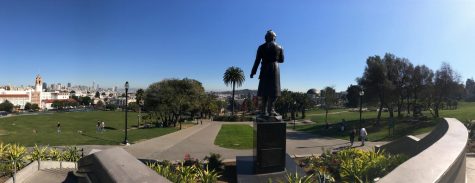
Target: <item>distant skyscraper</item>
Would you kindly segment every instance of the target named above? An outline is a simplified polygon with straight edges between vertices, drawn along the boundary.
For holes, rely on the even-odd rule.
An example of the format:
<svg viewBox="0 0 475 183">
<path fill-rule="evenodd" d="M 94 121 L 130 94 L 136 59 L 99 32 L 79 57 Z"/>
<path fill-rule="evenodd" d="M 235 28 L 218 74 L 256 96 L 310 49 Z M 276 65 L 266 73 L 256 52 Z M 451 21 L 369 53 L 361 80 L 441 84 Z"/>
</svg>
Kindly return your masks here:
<svg viewBox="0 0 475 183">
<path fill-rule="evenodd" d="M 42 86 L 42 90 L 47 91 L 47 83 L 45 82 L 43 82 Z"/>
<path fill-rule="evenodd" d="M 99 89 L 99 85 L 98 83 L 96 89 Z"/>
<path fill-rule="evenodd" d="M 67 87 L 70 88 L 71 88 L 71 83 L 67 83 Z"/>
<path fill-rule="evenodd" d="M 92 85 L 92 89 L 96 89 L 95 88 L 96 84 L 95 86 L 95 81 L 93 81 Z"/>
<path fill-rule="evenodd" d="M 116 92 L 117 92 L 118 88 L 117 86 L 114 86 L 113 91 Z"/>
</svg>

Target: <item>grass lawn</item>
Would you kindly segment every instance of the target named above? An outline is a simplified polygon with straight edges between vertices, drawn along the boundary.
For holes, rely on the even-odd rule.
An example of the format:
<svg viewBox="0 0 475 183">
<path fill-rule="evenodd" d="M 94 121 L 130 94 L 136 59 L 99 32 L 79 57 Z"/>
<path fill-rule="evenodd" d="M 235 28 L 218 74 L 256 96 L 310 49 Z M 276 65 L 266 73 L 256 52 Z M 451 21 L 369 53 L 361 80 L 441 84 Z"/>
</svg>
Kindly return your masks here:
<svg viewBox="0 0 475 183">
<path fill-rule="evenodd" d="M 112 145 L 119 145 L 124 139 L 124 112 L 100 111 L 92 112 L 58 112 L 58 113 L 0 118 L 0 142 L 7 143 L 17 143 L 29 146 L 36 144 L 49 145 L 84 145 L 88 144 L 103 145 L 109 144 Z M 128 134 L 128 139 L 130 143 L 163 135 L 176 131 L 176 128 L 152 128 L 148 129 L 129 129 Z M 128 119 L 128 124 L 129 128 L 137 125 L 137 113 L 129 112 Z M 106 131 L 102 133 L 96 131 L 96 126 L 97 120 L 104 121 L 106 126 Z M 56 128 L 57 122 L 61 122 L 61 133 L 57 135 Z M 77 132 L 82 130 L 82 134 Z"/>
<path fill-rule="evenodd" d="M 253 130 L 251 126 L 242 124 L 223 124 L 216 138 L 215 139 L 214 144 L 219 146 L 221 147 L 233 149 L 249 149 L 253 148 Z"/>
<path fill-rule="evenodd" d="M 364 125 L 368 132 L 368 139 L 371 141 L 384 141 L 393 140 L 402 136 L 409 135 L 417 135 L 431 131 L 441 119 L 433 119 L 429 111 L 425 111 L 423 114 L 430 118 L 424 121 L 414 122 L 410 117 L 404 118 L 395 118 L 395 131 L 393 136 L 389 137 L 388 134 L 388 124 L 389 112 L 383 112 L 380 126 L 376 127 L 372 124 L 376 122 L 377 112 L 363 112 L 362 117 L 364 120 Z M 339 125 L 330 126 L 330 130 L 325 128 L 325 118 L 323 110 L 318 110 L 312 111 L 311 115 L 307 115 L 307 119 L 312 120 L 315 124 L 300 126 L 295 127 L 298 130 L 313 133 L 318 135 L 327 136 L 344 139 L 348 139 L 349 130 L 353 127 L 358 128 L 359 126 L 359 112 L 347 112 L 340 109 L 331 111 L 328 113 L 338 113 L 336 114 L 329 114 L 327 119 L 330 124 L 339 124 L 344 118 L 347 131 L 343 133 L 339 132 Z M 440 110 L 440 117 L 451 117 L 459 119 L 462 122 L 475 119 L 475 103 L 460 102 L 457 110 Z"/>
</svg>

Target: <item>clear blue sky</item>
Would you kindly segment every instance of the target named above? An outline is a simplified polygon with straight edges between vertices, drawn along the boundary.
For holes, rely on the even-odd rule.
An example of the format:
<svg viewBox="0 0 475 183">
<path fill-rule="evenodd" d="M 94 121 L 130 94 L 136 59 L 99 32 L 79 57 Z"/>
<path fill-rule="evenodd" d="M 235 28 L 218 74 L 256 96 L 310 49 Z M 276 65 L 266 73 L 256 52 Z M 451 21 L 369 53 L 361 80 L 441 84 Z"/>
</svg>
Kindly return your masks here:
<svg viewBox="0 0 475 183">
<path fill-rule="evenodd" d="M 34 76 L 39 72 L 47 83 L 68 83 L 90 85 L 94 81 L 105 87 L 122 86 L 127 79 L 133 87 L 146 87 L 150 84 L 165 78 L 179 78 L 188 77 L 201 81 L 207 90 L 228 90 L 221 80 L 226 67 L 237 66 L 245 70 L 246 80 L 242 88 L 256 89 L 258 80 L 249 78 L 257 47 L 264 41 L 264 33 L 271 28 L 278 34 L 277 40 L 284 48 L 286 56 L 285 63 L 281 65 L 281 84 L 283 88 L 299 91 L 305 91 L 310 88 L 320 89 L 326 86 L 333 86 L 342 91 L 363 73 L 367 56 L 389 52 L 409 59 L 415 64 L 425 64 L 435 70 L 445 61 L 451 64 L 462 76 L 463 80 L 475 76 L 475 1 L 404 0 L 380 1 L 323 1 L 305 0 L 301 1 L 211 0 L 192 1 L 176 0 L 125 1 L 113 0 L 0 0 L 0 84 L 29 85 L 34 83 Z"/>
</svg>

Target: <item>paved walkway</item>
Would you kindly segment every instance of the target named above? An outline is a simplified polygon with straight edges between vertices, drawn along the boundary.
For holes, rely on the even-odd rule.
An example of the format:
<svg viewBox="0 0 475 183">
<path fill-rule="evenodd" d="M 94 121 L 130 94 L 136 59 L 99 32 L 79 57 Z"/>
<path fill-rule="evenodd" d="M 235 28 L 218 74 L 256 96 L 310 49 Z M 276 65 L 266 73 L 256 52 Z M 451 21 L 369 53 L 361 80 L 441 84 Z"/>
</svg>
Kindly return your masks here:
<svg viewBox="0 0 475 183">
<path fill-rule="evenodd" d="M 137 158 L 167 160 L 182 160 L 187 152 L 194 158 L 202 159 L 211 152 L 217 153 L 221 154 L 224 159 L 235 159 L 235 156 L 252 155 L 252 149 L 246 150 L 237 150 L 224 148 L 214 145 L 214 140 L 220 129 L 222 124 L 245 124 L 252 125 L 252 122 L 204 122 L 203 125 L 196 125 L 192 127 L 159 137 L 134 144 L 123 148 Z M 325 137 L 319 137 L 312 134 L 290 130 L 287 130 L 287 152 L 292 155 L 304 155 L 319 154 L 327 149 L 332 150 L 348 146 L 350 141 Z M 384 144 L 384 142 L 368 142 L 366 146 L 356 148 L 362 148 L 369 149 L 378 144 Z M 359 141 L 354 144 L 359 146 Z"/>
<path fill-rule="evenodd" d="M 475 157 L 473 156 L 466 156 L 466 175 L 467 179 L 466 182 L 475 182 Z"/>
</svg>

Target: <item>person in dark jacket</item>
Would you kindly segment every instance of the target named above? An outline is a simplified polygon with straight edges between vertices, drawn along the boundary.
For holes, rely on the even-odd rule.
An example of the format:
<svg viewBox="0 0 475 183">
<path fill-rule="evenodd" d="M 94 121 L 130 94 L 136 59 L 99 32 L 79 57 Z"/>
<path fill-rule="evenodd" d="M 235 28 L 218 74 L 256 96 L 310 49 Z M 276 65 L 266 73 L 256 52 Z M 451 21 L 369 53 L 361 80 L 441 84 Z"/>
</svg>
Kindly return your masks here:
<svg viewBox="0 0 475 183">
<path fill-rule="evenodd" d="M 351 145 L 349 146 L 353 146 L 354 140 L 356 134 L 356 130 L 353 128 L 350 133 L 350 143 Z"/>
<path fill-rule="evenodd" d="M 258 66 L 261 65 L 260 69 L 258 90 L 257 95 L 262 98 L 261 114 L 265 116 L 274 116 L 278 115 L 274 109 L 274 105 L 277 97 L 281 96 L 280 78 L 280 74 L 279 63 L 284 63 L 284 58 L 283 49 L 280 45 L 275 42 L 276 38 L 276 34 L 272 30 L 268 30 L 265 36 L 265 43 L 259 46 L 257 52 L 256 57 L 251 73 L 251 79 L 256 74 Z"/>
</svg>

